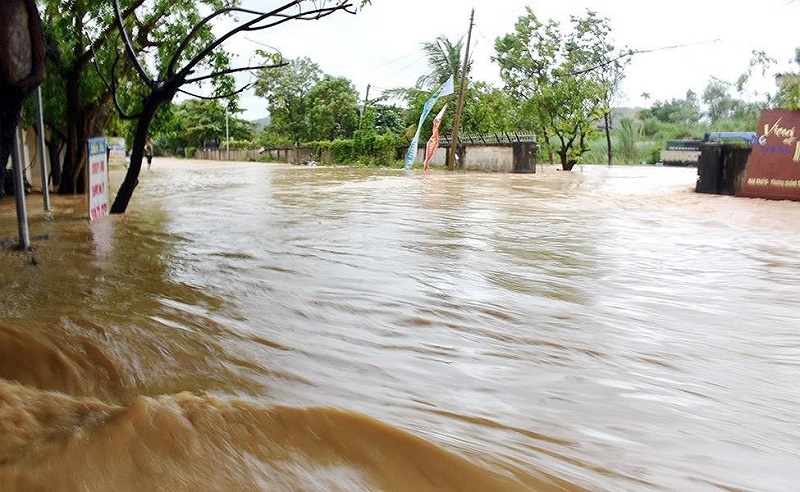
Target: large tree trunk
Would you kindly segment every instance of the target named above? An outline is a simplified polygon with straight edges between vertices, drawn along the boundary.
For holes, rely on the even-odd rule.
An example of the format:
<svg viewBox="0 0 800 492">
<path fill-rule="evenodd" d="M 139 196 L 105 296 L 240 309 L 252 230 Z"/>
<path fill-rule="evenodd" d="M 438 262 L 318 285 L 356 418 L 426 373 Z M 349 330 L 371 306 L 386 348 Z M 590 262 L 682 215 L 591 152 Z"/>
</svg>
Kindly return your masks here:
<svg viewBox="0 0 800 492">
<path fill-rule="evenodd" d="M 28 94 L 24 91 L 17 90 L 10 88 L 4 81 L 0 83 L 0 92 L 3 96 L 2 104 L 0 104 L 0 198 L 5 196 L 5 189 L 6 167 L 13 148 L 15 133 L 20 116 L 23 103 Z"/>
<path fill-rule="evenodd" d="M 61 169 L 61 177 L 59 189 L 60 194 L 80 194 L 86 192 L 87 178 L 86 171 L 87 149 L 87 140 L 91 137 L 102 135 L 104 127 L 110 117 L 109 105 L 110 101 L 110 95 L 106 94 L 98 101 L 92 104 L 85 104 L 80 95 L 80 84 L 75 75 L 70 75 L 66 85 L 67 113 L 74 116 L 67 120 L 66 150 Z"/>
<path fill-rule="evenodd" d="M 138 180 L 144 155 L 144 147 L 148 138 L 149 128 L 152 121 L 158 108 L 162 103 L 171 99 L 174 93 L 167 95 L 152 95 L 149 100 L 145 102 L 145 106 L 137 122 L 136 131 L 132 145 L 129 165 L 124 179 L 118 191 L 110 210 L 111 214 L 121 214 L 125 212 L 135 189 L 138 184 Z"/>
<path fill-rule="evenodd" d="M 2 99 L 0 103 L 0 198 L 4 192 L 4 173 L 8 159 L 12 151 L 15 133 L 23 104 L 28 95 L 41 83 L 44 71 L 44 45 L 39 14 L 34 0 L 0 0 L 0 95 Z"/>
<path fill-rule="evenodd" d="M 562 170 L 568 171 L 572 169 L 572 165 L 569 165 L 568 160 L 568 148 L 563 147 L 557 152 L 558 154 Z"/>
<path fill-rule="evenodd" d="M 571 171 L 576 163 L 576 160 L 569 157 L 569 152 L 571 148 L 574 141 L 575 136 L 572 136 L 567 142 L 561 137 L 561 146 L 558 152 L 562 169 L 562 170 L 567 171 Z"/>
<path fill-rule="evenodd" d="M 80 109 L 81 103 L 78 80 L 76 75 L 72 73 L 67 78 L 66 87 L 66 107 L 68 115 L 66 133 L 66 148 L 61 170 L 61 181 L 58 192 L 62 194 L 73 194 L 82 192 L 83 183 L 78 183 L 78 179 L 82 158 L 81 148 L 80 144 L 82 135 L 79 135 L 79 125 L 83 125 L 84 119 Z"/>
<path fill-rule="evenodd" d="M 54 187 L 59 188 L 61 181 L 61 171 L 62 167 L 61 164 L 63 145 L 63 139 L 60 140 L 51 133 L 51 138 L 47 142 L 47 148 L 50 165 L 50 179 Z"/>
</svg>

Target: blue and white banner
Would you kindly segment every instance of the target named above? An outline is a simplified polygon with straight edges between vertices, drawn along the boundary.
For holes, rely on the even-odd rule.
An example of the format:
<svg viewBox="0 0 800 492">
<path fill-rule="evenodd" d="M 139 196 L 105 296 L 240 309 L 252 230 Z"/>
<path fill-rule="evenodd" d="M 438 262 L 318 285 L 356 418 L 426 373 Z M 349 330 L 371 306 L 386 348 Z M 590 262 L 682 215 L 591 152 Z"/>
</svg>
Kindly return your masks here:
<svg viewBox="0 0 800 492">
<path fill-rule="evenodd" d="M 421 114 L 416 132 L 407 151 L 404 168 L 406 170 L 410 169 L 416 156 L 418 148 L 421 129 L 424 122 L 438 98 L 454 93 L 454 78 L 452 74 L 449 79 L 444 83 L 440 89 L 433 93 L 425 103 Z"/>
</svg>

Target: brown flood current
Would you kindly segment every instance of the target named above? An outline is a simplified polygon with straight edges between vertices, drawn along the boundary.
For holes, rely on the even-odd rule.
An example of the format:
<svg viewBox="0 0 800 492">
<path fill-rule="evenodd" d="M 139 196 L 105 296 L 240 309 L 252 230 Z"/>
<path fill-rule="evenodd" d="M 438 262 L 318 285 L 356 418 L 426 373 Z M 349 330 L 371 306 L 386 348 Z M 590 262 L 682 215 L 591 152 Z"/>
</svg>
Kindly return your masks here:
<svg viewBox="0 0 800 492">
<path fill-rule="evenodd" d="M 53 196 L 53 219 L 44 217 L 39 194 L 27 197 L 34 249 L 30 254 L 12 250 L 17 234 L 13 198 L 0 202 L 0 491 L 431 491 L 689 491 L 796 491 L 800 479 L 800 204 L 694 194 L 695 169 L 583 166 L 568 174 L 551 169 L 536 175 L 412 173 L 384 170 L 189 162 L 159 159 L 142 176 L 128 214 L 88 224 L 85 198 Z"/>
</svg>

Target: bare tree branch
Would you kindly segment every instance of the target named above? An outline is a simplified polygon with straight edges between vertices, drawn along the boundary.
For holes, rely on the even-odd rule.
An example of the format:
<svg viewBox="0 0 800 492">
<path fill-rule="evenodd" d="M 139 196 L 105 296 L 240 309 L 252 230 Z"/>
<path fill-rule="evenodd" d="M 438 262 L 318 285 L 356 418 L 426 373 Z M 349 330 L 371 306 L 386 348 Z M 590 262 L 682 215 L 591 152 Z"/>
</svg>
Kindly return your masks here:
<svg viewBox="0 0 800 492">
<path fill-rule="evenodd" d="M 115 106 L 121 118 L 129 120 L 137 119 L 141 113 L 136 113 L 130 114 L 126 112 L 120 103 L 118 97 L 118 87 L 117 83 L 118 77 L 116 77 L 117 67 L 120 60 L 118 53 L 116 54 L 112 64 L 110 82 L 104 75 L 98 63 L 96 53 L 94 53 L 94 48 L 95 44 L 93 43 L 91 47 L 92 59 L 96 71 L 107 91 L 112 97 Z"/>
<path fill-rule="evenodd" d="M 110 37 L 117 29 L 117 23 L 112 23 L 102 32 L 100 34 L 83 54 L 79 60 L 79 65 L 83 66 L 90 61 L 89 58 L 94 57 L 96 52 L 107 42 Z M 147 0 L 136 0 L 134 4 L 132 5 L 122 13 L 122 18 L 126 19 L 135 13 L 135 10 L 143 4 Z"/>
<path fill-rule="evenodd" d="M 248 83 L 238 89 L 228 93 L 220 95 L 210 96 L 205 96 L 190 92 L 184 89 L 179 89 L 178 92 L 200 99 L 205 100 L 212 100 L 227 99 L 239 94 L 251 88 L 255 84 L 251 83 Z"/>
<path fill-rule="evenodd" d="M 190 79 L 185 79 L 185 84 L 195 83 L 206 80 L 225 75 L 255 70 L 278 68 L 288 65 L 288 62 L 279 62 L 281 63 L 266 65 L 252 66 L 233 68 L 220 71 Z"/>
<path fill-rule="evenodd" d="M 129 36 L 124 26 L 122 14 L 121 14 L 118 0 L 113 0 L 113 4 L 116 23 L 123 39 L 123 44 L 129 59 L 144 83 L 150 87 L 154 87 L 156 84 L 154 80 L 150 78 L 146 71 L 139 61 L 135 53 Z"/>
<path fill-rule="evenodd" d="M 176 50 L 167 70 L 167 76 L 170 77 L 175 74 L 175 67 L 181 55 L 194 37 L 207 25 L 213 20 L 220 16 L 235 13 L 255 15 L 257 19 L 266 16 L 275 15 L 286 9 L 300 4 L 303 0 L 296 0 L 292 2 L 274 10 L 268 13 L 235 7 L 220 9 L 212 13 L 200 21 L 185 37 Z M 214 48 L 222 43 L 216 43 L 211 45 Z"/>
<path fill-rule="evenodd" d="M 235 35 L 241 32 L 262 30 L 279 25 L 291 20 L 314 20 L 322 18 L 340 10 L 352 13 L 348 8 L 353 5 L 343 0 L 332 7 L 322 7 L 292 15 L 280 14 L 286 10 L 300 4 L 302 0 L 288 3 L 267 13 L 256 13 L 257 17 L 229 31 L 202 50 L 193 58 L 186 65 L 181 71 L 187 74 L 216 48 Z M 179 58 L 184 45 L 177 51 L 170 64 L 171 69 L 174 70 L 174 65 Z M 280 16 L 280 20 L 268 24 L 258 25 L 269 17 Z M 254 13 L 244 9 L 230 8 L 223 11 L 246 13 Z M 197 33 L 194 29 L 185 39 L 186 44 Z M 216 17 L 215 13 L 208 17 Z"/>
</svg>

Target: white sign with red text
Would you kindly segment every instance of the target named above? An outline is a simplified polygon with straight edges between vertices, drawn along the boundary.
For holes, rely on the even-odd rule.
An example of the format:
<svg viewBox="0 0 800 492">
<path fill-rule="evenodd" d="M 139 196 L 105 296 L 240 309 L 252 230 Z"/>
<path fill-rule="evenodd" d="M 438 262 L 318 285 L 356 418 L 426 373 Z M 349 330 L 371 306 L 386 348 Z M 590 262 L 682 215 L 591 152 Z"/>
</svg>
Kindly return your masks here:
<svg viewBox="0 0 800 492">
<path fill-rule="evenodd" d="M 88 139 L 88 161 L 89 183 L 89 220 L 95 220 L 109 214 L 107 149 L 106 140 L 104 137 Z"/>
</svg>

